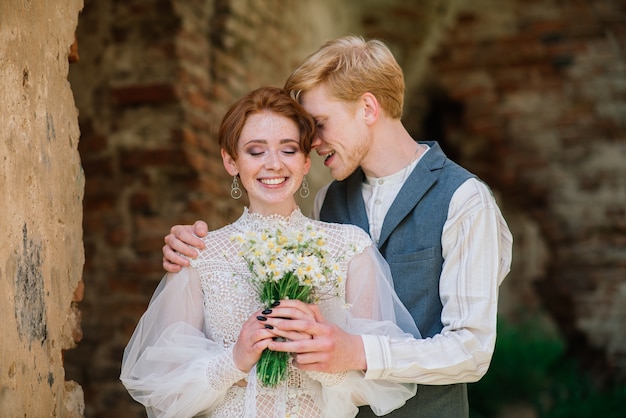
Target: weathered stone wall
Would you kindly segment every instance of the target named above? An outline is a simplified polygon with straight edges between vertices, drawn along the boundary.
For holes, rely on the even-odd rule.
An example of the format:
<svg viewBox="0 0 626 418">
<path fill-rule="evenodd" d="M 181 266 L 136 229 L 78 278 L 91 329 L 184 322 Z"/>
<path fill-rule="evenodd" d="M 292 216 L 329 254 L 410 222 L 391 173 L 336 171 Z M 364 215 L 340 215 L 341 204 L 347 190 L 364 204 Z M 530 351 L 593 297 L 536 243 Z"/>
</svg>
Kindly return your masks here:
<svg viewBox="0 0 626 418">
<path fill-rule="evenodd" d="M 82 224 L 82 203 L 84 180 L 77 149 L 79 134 L 76 108 L 68 80 L 69 57 L 82 0 L 58 2 L 5 0 L 0 3 L 0 188 L 0 232 L 0 295 L 0 415 L 8 417 L 78 417 L 83 415 L 83 395 L 79 385 L 65 380 L 61 351 L 73 348 L 80 332 L 78 313 L 74 305 L 82 296 L 81 279 L 83 263 Z"/>
</svg>

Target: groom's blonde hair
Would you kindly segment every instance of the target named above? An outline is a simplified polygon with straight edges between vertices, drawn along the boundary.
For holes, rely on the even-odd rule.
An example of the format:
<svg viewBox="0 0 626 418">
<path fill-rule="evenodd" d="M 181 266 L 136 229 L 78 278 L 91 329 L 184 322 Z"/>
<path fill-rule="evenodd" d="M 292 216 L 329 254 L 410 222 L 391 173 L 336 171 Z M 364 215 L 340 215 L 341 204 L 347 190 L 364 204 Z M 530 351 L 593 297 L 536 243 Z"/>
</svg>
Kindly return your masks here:
<svg viewBox="0 0 626 418">
<path fill-rule="evenodd" d="M 323 84 L 328 88 L 331 95 L 338 100 L 346 102 L 354 102 L 367 92 L 374 94 L 387 116 L 396 119 L 401 118 L 403 105 L 405 85 L 402 70 L 389 49 L 384 43 L 378 40 L 367 40 L 358 36 L 346 36 L 328 42 L 317 51 L 306 58 L 287 79 L 284 88 L 297 100 L 301 99 L 301 94 Z"/>
</svg>

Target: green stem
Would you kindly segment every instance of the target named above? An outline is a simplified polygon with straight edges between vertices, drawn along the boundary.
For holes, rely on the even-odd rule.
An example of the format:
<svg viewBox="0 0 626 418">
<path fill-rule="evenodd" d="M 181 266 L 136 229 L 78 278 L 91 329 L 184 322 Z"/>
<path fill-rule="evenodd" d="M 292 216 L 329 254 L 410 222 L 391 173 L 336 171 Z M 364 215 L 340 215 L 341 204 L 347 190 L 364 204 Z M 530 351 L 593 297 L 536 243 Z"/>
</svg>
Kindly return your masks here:
<svg viewBox="0 0 626 418">
<path fill-rule="evenodd" d="M 289 357 L 289 353 L 273 351 L 265 348 L 257 365 L 257 375 L 263 384 L 265 386 L 274 387 L 286 377 Z"/>
<path fill-rule="evenodd" d="M 280 280 L 276 281 L 271 280 L 264 282 L 261 294 L 261 299 L 267 309 L 273 302 L 286 299 L 300 300 L 304 302 L 308 302 L 311 294 L 311 287 L 300 284 L 297 276 L 291 272 L 287 272 Z M 274 387 L 286 377 L 288 367 L 289 353 L 283 352 L 277 352 L 266 349 L 262 352 L 261 358 L 257 364 L 257 375 L 261 381 L 265 386 Z"/>
</svg>

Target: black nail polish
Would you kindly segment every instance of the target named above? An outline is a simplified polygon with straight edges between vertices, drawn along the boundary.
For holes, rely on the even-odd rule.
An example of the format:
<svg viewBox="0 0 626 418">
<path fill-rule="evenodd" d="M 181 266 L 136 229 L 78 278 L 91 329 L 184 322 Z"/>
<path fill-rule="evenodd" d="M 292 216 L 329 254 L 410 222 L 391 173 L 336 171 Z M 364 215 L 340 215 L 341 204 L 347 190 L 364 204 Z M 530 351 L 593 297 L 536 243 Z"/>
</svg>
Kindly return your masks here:
<svg viewBox="0 0 626 418">
<path fill-rule="evenodd" d="M 272 310 L 271 309 L 267 309 L 261 312 L 263 313 L 261 314 L 268 315 L 272 313 Z"/>
<path fill-rule="evenodd" d="M 267 329 L 274 329 L 274 327 L 272 325 L 266 324 L 263 326 Z"/>
<path fill-rule="evenodd" d="M 276 301 L 271 304 L 272 307 L 276 307 L 279 306 L 280 302 L 281 301 Z"/>
<path fill-rule="evenodd" d="M 257 316 L 256 318 L 260 321 L 267 321 L 267 318 L 263 316 Z"/>
</svg>

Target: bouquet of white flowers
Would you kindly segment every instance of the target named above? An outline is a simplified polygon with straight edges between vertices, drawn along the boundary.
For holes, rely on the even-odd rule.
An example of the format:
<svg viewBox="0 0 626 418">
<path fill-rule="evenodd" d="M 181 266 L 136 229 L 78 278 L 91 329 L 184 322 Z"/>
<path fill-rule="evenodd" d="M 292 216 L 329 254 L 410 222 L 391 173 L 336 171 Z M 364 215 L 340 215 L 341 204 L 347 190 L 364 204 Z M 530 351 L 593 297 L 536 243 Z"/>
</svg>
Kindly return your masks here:
<svg viewBox="0 0 626 418">
<path fill-rule="evenodd" d="M 251 283 L 257 289 L 262 304 L 267 308 L 271 308 L 276 301 L 288 299 L 295 299 L 308 303 L 317 302 L 322 295 L 337 294 L 336 289 L 343 279 L 340 275 L 338 264 L 331 260 L 325 247 L 326 241 L 323 233 L 309 225 L 305 230 L 264 230 L 260 232 L 250 232 L 243 236 L 236 236 L 232 238 L 242 244 L 240 254 L 246 262 L 251 273 Z M 257 375 L 265 386 L 274 387 L 285 378 L 288 366 L 289 353 L 277 352 L 265 349 L 257 365 Z"/>
</svg>

